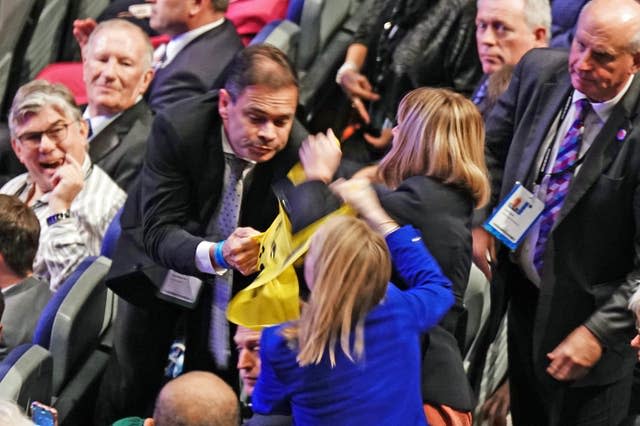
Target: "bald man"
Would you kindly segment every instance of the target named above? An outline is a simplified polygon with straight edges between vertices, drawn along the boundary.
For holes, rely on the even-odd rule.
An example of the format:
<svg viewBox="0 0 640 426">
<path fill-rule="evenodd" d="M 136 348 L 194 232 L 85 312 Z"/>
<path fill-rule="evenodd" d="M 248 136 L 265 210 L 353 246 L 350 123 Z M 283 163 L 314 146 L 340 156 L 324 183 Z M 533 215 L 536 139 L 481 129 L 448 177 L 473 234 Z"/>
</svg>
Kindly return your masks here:
<svg viewBox="0 0 640 426">
<path fill-rule="evenodd" d="M 543 207 L 537 222 L 520 223 L 527 231 L 513 254 L 505 250 L 498 257 L 497 275 L 505 279 L 512 291 L 508 320 L 511 405 L 514 425 L 618 425 L 628 414 L 632 372 L 637 358 L 629 344 L 634 330 L 634 319 L 626 304 L 640 282 L 640 255 L 636 247 L 640 231 L 640 79 L 636 74 L 640 68 L 640 3 L 632 0 L 592 0 L 583 8 L 569 56 L 563 51 L 536 49 L 527 53 L 516 67 L 511 84 L 487 120 L 486 157 L 492 180 L 492 208 L 504 200 L 519 181 Z"/>
<path fill-rule="evenodd" d="M 239 422 L 239 406 L 236 394 L 226 383 L 212 373 L 201 371 L 192 371 L 176 378 L 167 383 L 162 389 L 156 401 L 153 417 L 145 420 L 144 426 L 237 426 Z"/>
</svg>

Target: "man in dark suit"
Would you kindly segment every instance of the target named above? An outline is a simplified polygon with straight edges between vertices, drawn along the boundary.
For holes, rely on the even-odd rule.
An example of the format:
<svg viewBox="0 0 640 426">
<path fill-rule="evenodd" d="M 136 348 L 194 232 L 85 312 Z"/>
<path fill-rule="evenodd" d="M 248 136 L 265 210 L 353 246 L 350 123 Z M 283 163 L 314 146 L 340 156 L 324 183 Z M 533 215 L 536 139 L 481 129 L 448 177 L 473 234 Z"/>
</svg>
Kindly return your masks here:
<svg viewBox="0 0 640 426">
<path fill-rule="evenodd" d="M 550 33 L 551 13 L 549 0 L 478 0 L 477 5 L 475 38 L 478 53 L 484 74 L 470 98 L 477 106 L 485 120 L 489 115 L 498 98 L 506 89 L 510 79 L 512 70 L 526 52 L 534 48 L 547 47 Z M 490 286 L 485 286 L 483 281 L 474 280 L 470 282 L 469 292 L 474 291 L 474 284 L 482 285 L 482 290 L 490 294 L 490 315 L 478 331 L 474 353 L 467 369 L 472 386 L 477 390 L 479 414 L 488 418 L 490 425 L 499 424 L 494 418 L 505 419 L 509 411 L 508 390 L 508 380 L 504 380 L 506 367 L 506 357 L 502 358 L 505 364 L 491 366 L 491 376 L 482 372 L 489 369 L 487 363 L 491 364 L 490 360 L 486 360 L 490 344 L 496 339 L 505 315 L 508 300 L 504 286 L 497 282 Z M 479 267 L 487 279 L 491 280 L 491 271 L 485 257 L 481 254 L 476 256 Z M 481 389 L 482 379 L 489 380 L 490 386 Z M 504 345 L 506 351 L 506 339 L 501 339 Z"/>
<path fill-rule="evenodd" d="M 504 66 L 517 64 L 523 55 L 532 48 L 541 47 L 547 47 L 550 33 L 551 15 L 549 0 L 479 0 L 477 4 L 476 22 L 476 32 L 475 36 L 478 53 L 484 75 L 470 97 L 479 108 L 485 118 L 488 114 L 492 105 L 489 87 L 489 77 Z M 489 271 L 483 271 L 487 276 Z"/>
<path fill-rule="evenodd" d="M 0 341 L 0 360 L 5 358 L 12 349 L 21 344 L 31 342 L 36 324 L 43 309 L 51 297 L 49 286 L 32 276 L 32 265 L 38 246 L 40 227 L 38 219 L 34 212 L 25 204 L 16 197 L 0 193 L 0 263 L 0 287 L 4 300 L 4 313 L 0 312 L 2 323 Z"/>
<path fill-rule="evenodd" d="M 157 112 L 170 104 L 188 97 L 200 94 L 221 86 L 225 69 L 235 55 L 243 46 L 232 23 L 224 18 L 224 13 L 227 9 L 228 0 L 198 0 L 191 2 L 176 0 L 154 0 L 149 25 L 157 32 L 170 35 L 171 39 L 167 45 L 159 47 L 156 53 L 156 74 L 148 95 L 148 101 L 153 111 Z"/>
<path fill-rule="evenodd" d="M 83 74 L 87 92 L 88 105 L 84 113 L 84 118 L 90 123 L 89 154 L 92 160 L 97 164 L 126 192 L 141 170 L 147 140 L 150 130 L 152 118 L 151 111 L 142 97 L 146 91 L 153 77 L 151 65 L 153 49 L 147 35 L 138 26 L 120 19 L 102 22 L 91 34 L 83 53 Z"/>
<path fill-rule="evenodd" d="M 152 129 L 151 140 L 141 178 L 141 195 L 143 222 L 143 239 L 146 252 L 161 265 L 187 275 L 203 277 L 219 276 L 223 270 L 236 270 L 232 277 L 234 290 L 241 288 L 249 281 L 241 276 L 253 274 L 257 266 L 258 245 L 253 237 L 261 230 L 266 230 L 277 214 L 277 200 L 270 186 L 285 176 L 298 159 L 296 144 L 288 144 L 296 110 L 298 92 L 295 74 L 283 53 L 276 49 L 265 45 L 249 48 L 239 53 L 232 65 L 224 89 L 180 103 L 157 116 Z M 208 346 L 212 286 L 204 285 L 199 305 L 206 315 L 190 323 L 194 328 L 189 336 L 186 364 L 189 369 L 211 369 L 214 364 Z M 227 190 L 235 181 L 228 175 L 235 166 L 229 162 L 238 159 L 245 163 L 241 179 L 242 197 L 234 203 L 239 212 L 230 213 L 226 202 Z M 222 225 L 212 223 L 228 217 L 234 230 L 222 230 Z M 220 374 L 227 370 L 217 361 Z"/>
<path fill-rule="evenodd" d="M 267 229 L 277 214 L 277 199 L 271 188 L 273 183 L 285 177 L 292 165 L 298 161 L 297 149 L 305 133 L 292 129 L 298 94 L 296 76 L 283 53 L 269 46 L 253 46 L 239 53 L 230 68 L 230 73 L 224 89 L 188 99 L 159 113 L 154 122 L 140 184 L 135 186 L 124 209 L 121 221 L 123 231 L 108 279 L 108 285 L 121 296 L 114 340 L 116 359 L 109 372 L 122 377 L 118 381 L 103 385 L 103 393 L 126 397 L 125 404 L 149 405 L 159 388 L 163 368 L 179 314 L 175 305 L 162 302 L 155 296 L 167 278 L 167 269 L 203 280 L 201 292 L 187 313 L 185 370 L 213 370 L 235 387 L 238 381 L 234 352 L 229 356 L 233 333 L 223 316 L 215 331 L 221 333 L 222 350 L 215 361 L 211 349 L 213 300 L 222 289 L 233 294 L 250 282 L 257 263 L 258 246 L 252 236 Z M 229 213 L 227 189 L 238 184 L 242 185 L 239 212 Z M 231 177 L 238 158 L 246 164 L 238 183 Z M 220 221 L 226 218 L 234 230 L 221 230 Z M 119 411 L 120 418 L 131 413 Z M 218 282 L 222 275 L 228 282 Z"/>
<path fill-rule="evenodd" d="M 499 258 L 497 274 L 508 281 L 512 293 L 509 314 L 509 356 L 511 407 L 515 424 L 552 425 L 586 424 L 617 425 L 626 415 L 629 408 L 631 379 L 635 358 L 628 344 L 633 330 L 633 319 L 625 305 L 640 281 L 639 259 L 636 244 L 640 215 L 638 186 L 640 123 L 640 81 L 635 74 L 640 68 L 640 4 L 632 0 L 592 0 L 582 11 L 567 63 L 566 52 L 550 50 L 534 50 L 527 54 L 516 68 L 511 84 L 492 112 L 487 125 L 486 154 L 494 191 L 492 205 L 497 205 L 519 181 L 544 204 L 543 212 L 516 251 Z"/>
<path fill-rule="evenodd" d="M 169 43 L 158 47 L 154 54 L 154 68 L 156 73 L 146 98 L 152 110 L 156 112 L 177 101 L 220 87 L 224 81 L 225 71 L 234 55 L 244 47 L 232 23 L 224 18 L 224 14 L 228 6 L 228 0 L 198 0 L 191 2 L 179 0 L 148 0 L 152 5 L 152 12 L 149 25 L 157 32 L 171 36 Z M 89 18 L 74 21 L 74 36 L 84 52 L 89 35 L 97 25 L 95 20 Z"/>
</svg>

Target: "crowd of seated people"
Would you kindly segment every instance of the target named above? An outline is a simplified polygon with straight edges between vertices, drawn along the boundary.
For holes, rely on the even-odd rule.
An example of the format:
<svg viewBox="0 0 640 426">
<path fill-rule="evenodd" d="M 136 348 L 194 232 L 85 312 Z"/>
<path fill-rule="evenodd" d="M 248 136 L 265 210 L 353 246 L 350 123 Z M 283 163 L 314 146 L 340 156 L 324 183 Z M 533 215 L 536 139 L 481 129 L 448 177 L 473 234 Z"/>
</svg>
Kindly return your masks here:
<svg viewBox="0 0 640 426">
<path fill-rule="evenodd" d="M 335 117 L 335 128 L 311 135 L 296 114 L 303 84 L 286 53 L 268 44 L 246 44 L 264 23 L 285 13 L 287 2 L 275 1 L 242 33 L 239 18 L 253 2 L 218 0 L 149 0 L 148 15 L 121 20 L 135 1 L 113 1 L 100 19 L 77 19 L 72 30 L 80 47 L 87 104 L 83 111 L 65 86 L 40 80 L 26 82 L 16 93 L 7 117 L 10 148 L 25 170 L 0 187 L 0 285 L 4 302 L 0 359 L 21 343 L 30 342 L 40 310 L 85 257 L 98 255 L 107 227 L 120 212 L 120 235 L 106 282 L 118 298 L 109 360 L 99 386 L 94 416 L 86 424 L 149 425 L 427 424 L 434 425 L 633 425 L 640 415 L 640 269 L 636 243 L 639 226 L 640 108 L 640 2 L 633 0 L 592 0 L 580 5 L 557 0 L 362 1 L 353 13 L 366 13 L 330 86 L 342 88 L 351 117 Z M 328 216 L 345 203 L 352 212 L 330 218 L 313 233 L 299 272 L 299 316 L 281 324 L 233 325 L 225 315 L 231 299 L 257 278 L 261 236 L 283 209 L 294 232 Z M 471 365 L 464 365 L 468 307 L 464 304 L 472 263 L 484 274 L 491 301 L 489 318 L 478 327 L 481 343 Z M 185 342 L 183 374 L 169 381 L 163 375 L 173 340 Z M 496 370 L 489 351 L 506 352 L 509 363 Z M 168 42 L 154 49 L 147 33 L 168 35 Z M 289 180 L 294 166 L 304 170 L 302 183 Z"/>
</svg>

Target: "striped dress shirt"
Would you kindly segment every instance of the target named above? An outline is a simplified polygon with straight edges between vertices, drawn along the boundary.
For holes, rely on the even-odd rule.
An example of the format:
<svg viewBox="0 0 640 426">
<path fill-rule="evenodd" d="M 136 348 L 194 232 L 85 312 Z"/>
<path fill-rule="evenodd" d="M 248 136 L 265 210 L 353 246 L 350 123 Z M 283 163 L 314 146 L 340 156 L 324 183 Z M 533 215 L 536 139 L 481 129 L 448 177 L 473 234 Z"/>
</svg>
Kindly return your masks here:
<svg viewBox="0 0 640 426">
<path fill-rule="evenodd" d="M 88 256 L 99 255 L 103 237 L 108 226 L 126 198 L 126 193 L 98 166 L 92 165 L 87 154 L 82 167 L 85 174 L 85 184 L 70 206 L 71 217 L 48 226 L 46 220 L 51 214 L 48 203 L 48 194 L 45 194 L 33 203 L 32 208 L 39 220 L 41 228 L 38 250 L 34 262 L 33 273 L 42 280 L 49 283 L 51 290 L 55 291 L 73 271 L 82 260 Z M 0 189 L 0 193 L 14 195 L 26 201 L 33 188 L 33 184 L 27 172 L 16 177 L 8 182 Z"/>
</svg>

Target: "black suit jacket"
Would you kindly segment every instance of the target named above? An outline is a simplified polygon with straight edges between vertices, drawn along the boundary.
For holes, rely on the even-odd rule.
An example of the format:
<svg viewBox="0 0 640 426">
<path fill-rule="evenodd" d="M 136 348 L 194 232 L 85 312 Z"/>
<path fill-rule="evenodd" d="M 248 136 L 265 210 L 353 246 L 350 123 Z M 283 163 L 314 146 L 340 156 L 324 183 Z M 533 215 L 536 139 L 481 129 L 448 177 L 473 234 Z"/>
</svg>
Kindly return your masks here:
<svg viewBox="0 0 640 426">
<path fill-rule="evenodd" d="M 206 227 L 214 214 L 222 192 L 224 169 L 221 134 L 222 122 L 218 114 L 218 93 L 214 91 L 176 104 L 159 113 L 154 121 L 144 167 L 138 182 L 130 192 L 121 220 L 122 230 L 107 283 L 120 296 L 132 303 L 149 307 L 158 305 L 159 301 L 155 296 L 156 288 L 162 284 L 167 268 L 189 275 L 197 276 L 205 280 L 200 300 L 189 322 L 189 342 L 191 353 L 188 369 L 209 369 L 212 364 L 207 348 L 212 286 L 205 284 L 213 278 L 198 271 L 194 259 L 197 245 L 204 239 Z M 255 166 L 250 186 L 245 188 L 243 206 L 239 221 L 239 226 L 250 226 L 261 231 L 266 230 L 276 216 L 278 209 L 277 199 L 271 187 L 274 182 L 284 178 L 290 169 L 298 160 L 298 148 L 307 132 L 295 126 L 286 147 L 271 160 Z M 234 293 L 254 279 L 235 272 L 233 288 Z"/>
<path fill-rule="evenodd" d="M 546 384 L 552 386 L 556 384 L 545 371 L 548 364 L 546 354 L 554 349 L 572 330 L 583 324 L 595 334 L 605 347 L 602 357 L 585 378 L 578 381 L 574 385 L 605 385 L 631 373 L 635 361 L 629 343 L 633 330 L 633 319 L 626 307 L 628 299 L 640 281 L 640 121 L 638 101 L 640 97 L 640 78 L 636 76 L 629 90 L 617 105 L 587 153 L 580 170 L 574 177 L 556 223 L 549 236 L 546 250 L 533 336 L 533 361 L 537 375 Z M 572 90 L 567 68 L 568 59 L 566 51 L 535 49 L 527 54 L 516 68 L 510 86 L 493 110 L 487 124 L 486 155 L 492 181 L 492 205 L 496 205 L 519 180 L 531 189 L 537 171 L 534 163 L 552 123 Z M 626 132 L 624 139 L 617 136 Z"/>
<path fill-rule="evenodd" d="M 224 81 L 224 72 L 236 53 L 244 47 L 231 21 L 225 20 L 222 24 L 202 34 L 193 40 L 180 51 L 166 67 L 157 69 L 150 88 L 147 93 L 149 105 L 155 113 L 175 102 L 197 95 L 202 94 L 214 88 L 220 87 Z"/>
<path fill-rule="evenodd" d="M 382 206 L 399 224 L 410 224 L 420 230 L 423 236 L 423 241 L 438 263 L 447 277 L 452 281 L 456 304 L 439 325 L 428 333 L 429 343 L 425 354 L 422 372 L 422 389 L 423 399 L 427 402 L 447 405 L 462 411 L 472 411 L 475 405 L 474 397 L 463 367 L 463 361 L 455 335 L 459 327 L 465 328 L 460 314 L 463 310 L 463 297 L 467 286 L 471 262 L 471 217 L 473 212 L 474 202 L 468 191 L 444 184 L 434 179 L 423 176 L 417 176 L 406 179 L 394 192 L 380 187 L 378 193 Z M 402 285 L 394 274 L 393 282 Z"/>
<path fill-rule="evenodd" d="M 152 119 L 151 111 L 143 99 L 125 111 L 91 139 L 89 143 L 89 154 L 93 162 L 101 167 L 123 190 L 128 191 L 142 168 L 147 138 L 150 132 Z"/>
</svg>

